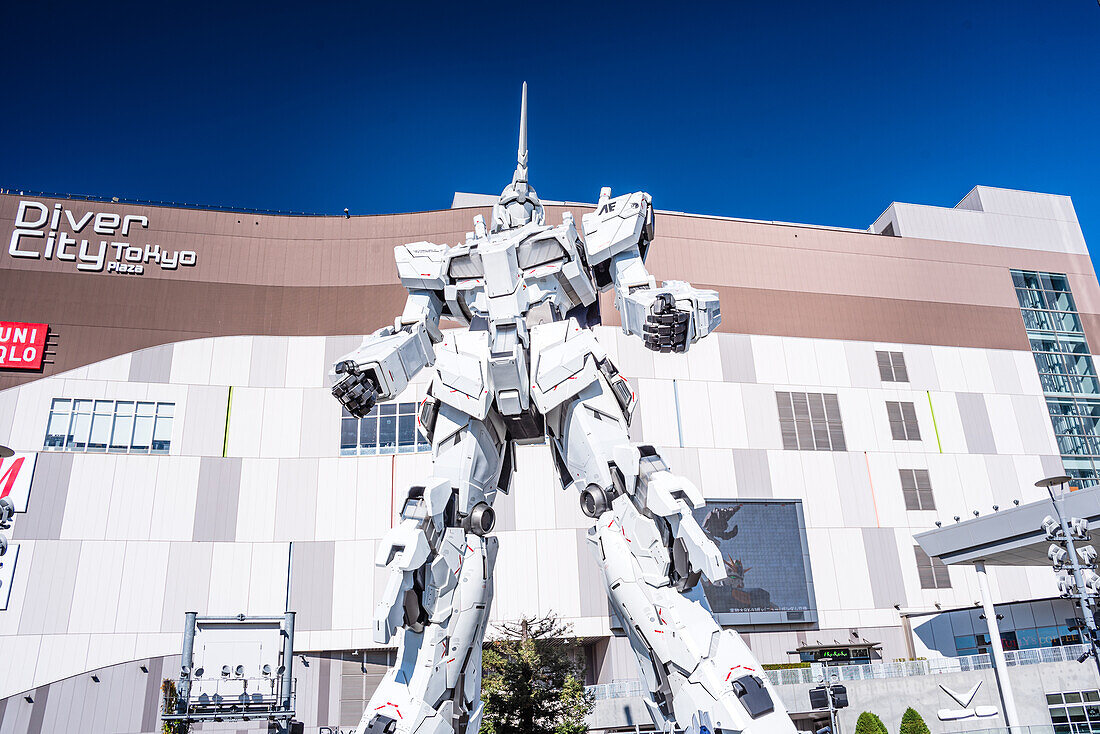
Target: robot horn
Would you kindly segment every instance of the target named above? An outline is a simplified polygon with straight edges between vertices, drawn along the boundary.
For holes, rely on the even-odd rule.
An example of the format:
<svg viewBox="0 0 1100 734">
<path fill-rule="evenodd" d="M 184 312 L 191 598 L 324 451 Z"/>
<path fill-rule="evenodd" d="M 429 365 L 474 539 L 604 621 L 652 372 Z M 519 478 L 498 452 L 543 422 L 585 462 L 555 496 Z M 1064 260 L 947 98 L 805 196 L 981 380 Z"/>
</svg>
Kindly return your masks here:
<svg viewBox="0 0 1100 734">
<path fill-rule="evenodd" d="M 517 157 L 517 170 L 514 178 L 514 182 L 527 182 L 527 176 L 528 149 L 527 142 L 527 84 L 524 80 L 522 88 L 521 111 L 519 133 L 519 141 Z"/>
</svg>

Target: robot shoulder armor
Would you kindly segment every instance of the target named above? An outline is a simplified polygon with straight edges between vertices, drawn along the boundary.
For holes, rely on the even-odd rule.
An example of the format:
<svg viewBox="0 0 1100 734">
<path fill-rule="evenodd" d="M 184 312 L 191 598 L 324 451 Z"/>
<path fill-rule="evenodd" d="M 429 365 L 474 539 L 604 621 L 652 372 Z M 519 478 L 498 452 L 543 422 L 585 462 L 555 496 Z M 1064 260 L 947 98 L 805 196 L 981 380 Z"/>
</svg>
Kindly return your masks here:
<svg viewBox="0 0 1100 734">
<path fill-rule="evenodd" d="M 394 254 L 400 280 L 404 286 L 434 290 L 442 289 L 445 285 L 445 266 L 449 247 L 428 242 L 419 242 L 394 247 Z"/>
</svg>

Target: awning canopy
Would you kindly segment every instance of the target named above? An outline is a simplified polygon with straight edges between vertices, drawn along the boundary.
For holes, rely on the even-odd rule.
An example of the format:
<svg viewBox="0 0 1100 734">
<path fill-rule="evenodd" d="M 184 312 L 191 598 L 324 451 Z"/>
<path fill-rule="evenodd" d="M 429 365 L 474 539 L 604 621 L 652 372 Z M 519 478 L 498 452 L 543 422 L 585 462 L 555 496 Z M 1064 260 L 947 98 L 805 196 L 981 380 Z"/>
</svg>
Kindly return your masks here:
<svg viewBox="0 0 1100 734">
<path fill-rule="evenodd" d="M 1047 515 L 1057 517 L 1050 498 L 1001 510 L 916 535 L 915 539 L 929 556 L 938 558 L 948 565 L 983 561 L 988 565 L 1011 566 L 1050 566 L 1046 553 L 1050 543 L 1040 525 Z M 1079 517 L 1087 519 L 1092 530 L 1100 529 L 1100 486 L 1066 493 L 1062 505 L 1062 513 L 1068 517 Z"/>
</svg>

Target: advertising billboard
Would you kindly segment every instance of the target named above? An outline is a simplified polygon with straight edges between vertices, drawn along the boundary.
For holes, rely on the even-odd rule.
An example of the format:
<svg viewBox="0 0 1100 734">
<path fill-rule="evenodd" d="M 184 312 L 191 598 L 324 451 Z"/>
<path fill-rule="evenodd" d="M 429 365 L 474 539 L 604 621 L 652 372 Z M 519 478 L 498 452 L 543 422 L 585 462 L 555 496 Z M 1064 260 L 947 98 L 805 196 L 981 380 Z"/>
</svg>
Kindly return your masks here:
<svg viewBox="0 0 1100 734">
<path fill-rule="evenodd" d="M 707 535 L 717 544 L 726 566 L 727 579 L 712 584 L 704 578 L 701 583 L 705 595 L 720 624 L 734 625 L 817 622 L 817 616 L 801 502 L 796 500 L 772 500 L 741 499 L 737 500 L 708 500 L 704 507 L 693 512 Z"/>
<path fill-rule="evenodd" d="M 0 369 L 36 370 L 41 368 L 48 329 L 48 324 L 1 321 L 0 326 Z"/>
</svg>

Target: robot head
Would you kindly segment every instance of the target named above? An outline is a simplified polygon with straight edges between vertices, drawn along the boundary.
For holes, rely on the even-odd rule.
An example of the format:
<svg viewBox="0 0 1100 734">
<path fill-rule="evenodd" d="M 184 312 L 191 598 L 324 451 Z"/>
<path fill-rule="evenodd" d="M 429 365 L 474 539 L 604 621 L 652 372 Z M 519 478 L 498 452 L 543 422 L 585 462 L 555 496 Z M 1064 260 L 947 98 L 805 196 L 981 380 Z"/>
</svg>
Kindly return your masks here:
<svg viewBox="0 0 1100 734">
<path fill-rule="evenodd" d="M 492 233 L 523 226 L 533 221 L 540 225 L 544 223 L 544 211 L 540 201 L 535 191 L 525 180 L 521 181 L 514 180 L 511 184 L 504 189 L 492 212 Z"/>
<path fill-rule="evenodd" d="M 522 89 L 521 114 L 517 166 L 512 181 L 503 191 L 492 212 L 492 233 L 519 227 L 532 222 L 542 225 L 545 221 L 543 207 L 535 191 L 528 182 L 527 162 L 528 158 L 527 143 L 527 86 L 525 81 Z"/>
</svg>

